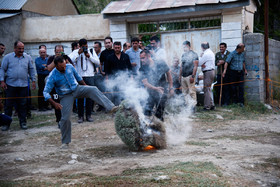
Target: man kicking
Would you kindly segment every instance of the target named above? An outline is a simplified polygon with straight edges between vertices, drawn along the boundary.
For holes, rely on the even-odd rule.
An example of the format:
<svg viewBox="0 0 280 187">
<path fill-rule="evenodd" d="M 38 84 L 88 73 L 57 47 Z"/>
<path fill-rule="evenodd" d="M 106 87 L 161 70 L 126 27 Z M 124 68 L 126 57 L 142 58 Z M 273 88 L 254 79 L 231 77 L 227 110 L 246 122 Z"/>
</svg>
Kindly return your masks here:
<svg viewBox="0 0 280 187">
<path fill-rule="evenodd" d="M 50 73 L 45 87 L 43 93 L 46 101 L 50 102 L 56 109 L 60 109 L 62 113 L 62 116 L 59 124 L 61 132 L 61 136 L 62 144 L 61 148 L 68 148 L 69 144 L 71 141 L 71 123 L 70 119 L 72 111 L 73 103 L 75 98 L 89 98 L 93 100 L 104 107 L 108 111 L 113 114 L 119 108 L 113 104 L 103 93 L 99 91 L 97 87 L 93 86 L 87 86 L 83 80 L 79 75 L 75 69 L 71 64 L 66 64 L 66 62 L 62 56 L 57 56 L 54 60 L 55 67 L 51 73 Z M 54 87 L 60 99 L 60 104 L 56 102 L 51 98 L 50 93 Z"/>
</svg>

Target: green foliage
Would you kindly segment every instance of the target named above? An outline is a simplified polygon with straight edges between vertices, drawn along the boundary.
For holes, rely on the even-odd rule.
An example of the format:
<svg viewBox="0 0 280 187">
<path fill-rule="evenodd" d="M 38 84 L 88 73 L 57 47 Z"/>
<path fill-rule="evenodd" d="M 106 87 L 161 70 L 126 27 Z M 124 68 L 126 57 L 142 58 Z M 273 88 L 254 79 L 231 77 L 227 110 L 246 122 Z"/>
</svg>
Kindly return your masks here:
<svg viewBox="0 0 280 187">
<path fill-rule="evenodd" d="M 269 37 L 278 40 L 280 40 L 280 10 L 279 12 L 280 6 L 280 1 L 278 0 L 269 0 Z M 266 0 L 260 0 L 261 6 L 257 8 L 257 12 L 254 15 L 254 32 L 263 33 L 264 33 L 264 23 L 265 25 L 264 16 L 264 1 Z"/>
<path fill-rule="evenodd" d="M 115 125 L 116 131 L 119 136 L 126 145 L 132 150 L 136 151 L 140 148 L 139 147 L 138 141 L 140 136 L 139 123 L 135 118 L 132 113 L 130 113 L 122 106 L 120 110 L 116 113 L 115 120 Z"/>
<path fill-rule="evenodd" d="M 74 2 L 79 10 L 81 14 L 86 14 L 101 13 L 101 12 L 111 1 L 115 1 L 113 0 L 74 0 Z"/>
</svg>

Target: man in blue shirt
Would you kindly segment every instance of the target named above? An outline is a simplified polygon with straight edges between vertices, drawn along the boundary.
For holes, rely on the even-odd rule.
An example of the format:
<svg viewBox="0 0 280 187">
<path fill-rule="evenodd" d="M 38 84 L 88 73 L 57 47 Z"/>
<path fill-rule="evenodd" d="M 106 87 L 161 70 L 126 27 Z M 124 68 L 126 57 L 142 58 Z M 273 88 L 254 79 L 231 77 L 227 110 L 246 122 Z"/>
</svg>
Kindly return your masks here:
<svg viewBox="0 0 280 187">
<path fill-rule="evenodd" d="M 38 78 L 38 88 L 39 86 L 38 93 L 38 103 L 39 111 L 46 111 L 48 108 L 48 104 L 45 100 L 44 102 L 43 93 L 43 92 L 45 85 L 45 78 L 48 76 L 49 72 L 47 69 L 47 63 L 48 59 L 46 55 L 46 49 L 42 48 L 39 51 L 39 53 L 40 57 L 37 57 L 35 60 L 36 67 Z"/>
<path fill-rule="evenodd" d="M 54 60 L 55 67 L 49 76 L 43 93 L 46 100 L 50 102 L 56 109 L 60 109 L 62 113 L 61 119 L 59 123 L 61 132 L 62 148 L 68 148 L 68 144 L 71 142 L 71 123 L 70 119 L 74 100 L 76 98 L 81 98 L 85 97 L 93 100 L 111 112 L 115 112 L 118 107 L 114 106 L 114 104 L 101 92 L 94 86 L 87 86 L 80 75 L 77 72 L 73 66 L 69 64 L 67 64 L 62 56 L 57 56 Z M 50 93 L 54 87 L 60 99 L 60 103 L 55 102 L 51 97 Z M 84 86 L 77 85 L 79 84 L 84 85 Z"/>
<path fill-rule="evenodd" d="M 124 53 L 128 54 L 131 64 L 132 68 L 132 72 L 134 76 L 137 76 L 139 70 L 141 66 L 140 61 L 140 55 L 141 49 L 139 49 L 139 38 L 135 37 L 134 38 L 133 37 L 131 41 L 132 43 L 132 48 L 130 48 Z"/>
<path fill-rule="evenodd" d="M 16 101 L 18 108 L 18 115 L 20 126 L 23 130 L 27 129 L 26 123 L 27 107 L 28 85 L 29 75 L 32 81 L 32 88 L 35 89 L 36 87 L 36 72 L 34 67 L 32 63 L 32 58 L 24 52 L 24 44 L 20 41 L 16 41 L 14 44 L 14 52 L 7 54 L 3 59 L 0 71 L 0 76 L 1 86 L 6 92 L 6 97 L 12 99 L 7 99 L 5 105 L 5 114 L 12 117 L 12 110 Z M 6 131 L 9 129 L 9 125 L 4 125 L 6 126 L 2 126 L 2 131 Z"/>
<path fill-rule="evenodd" d="M 228 73 L 231 84 L 231 88 L 233 100 L 234 103 L 238 103 L 242 108 L 244 105 L 244 74 L 247 75 L 247 70 L 246 70 L 244 53 L 245 49 L 245 45 L 243 43 L 239 43 L 241 44 L 238 44 L 235 50 L 229 54 L 226 60 L 223 73 L 223 77 L 225 77 L 226 73 Z"/>
</svg>

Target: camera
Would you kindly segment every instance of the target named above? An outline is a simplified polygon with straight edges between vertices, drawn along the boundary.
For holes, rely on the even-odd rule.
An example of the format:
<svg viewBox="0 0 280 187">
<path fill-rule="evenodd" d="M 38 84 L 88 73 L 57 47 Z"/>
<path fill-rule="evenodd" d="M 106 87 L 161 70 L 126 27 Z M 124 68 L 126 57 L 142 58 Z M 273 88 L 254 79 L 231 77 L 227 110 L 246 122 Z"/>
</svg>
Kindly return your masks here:
<svg viewBox="0 0 280 187">
<path fill-rule="evenodd" d="M 82 48 L 84 53 L 88 53 L 88 48 L 84 46 Z"/>
<path fill-rule="evenodd" d="M 151 50 L 154 50 L 154 47 L 150 44 L 149 44 L 144 48 L 149 51 Z"/>
</svg>

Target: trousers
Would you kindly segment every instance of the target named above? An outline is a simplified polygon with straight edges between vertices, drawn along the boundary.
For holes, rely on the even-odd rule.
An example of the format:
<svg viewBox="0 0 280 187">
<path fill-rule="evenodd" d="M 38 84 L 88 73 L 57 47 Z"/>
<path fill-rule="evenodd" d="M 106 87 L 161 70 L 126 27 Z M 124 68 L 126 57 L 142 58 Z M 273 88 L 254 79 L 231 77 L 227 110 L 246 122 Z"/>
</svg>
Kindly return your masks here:
<svg viewBox="0 0 280 187">
<path fill-rule="evenodd" d="M 71 141 L 71 121 L 70 119 L 72 112 L 73 103 L 75 98 L 89 98 L 93 100 L 104 107 L 107 110 L 111 110 L 114 106 L 114 105 L 103 93 L 98 90 L 96 86 L 84 86 L 78 85 L 76 89 L 76 90 L 71 93 L 66 95 L 60 96 L 60 103 L 62 106 L 61 115 L 62 113 L 61 119 L 59 123 L 60 125 L 61 135 L 61 139 L 62 143 L 70 143 Z"/>
<path fill-rule="evenodd" d="M 214 106 L 214 100 L 213 102 L 211 87 L 214 80 L 215 73 L 214 70 L 210 70 L 212 71 L 207 71 L 203 73 L 204 78 L 203 76 L 204 88 L 204 108 L 210 109 L 210 108 Z"/>
<path fill-rule="evenodd" d="M 28 91 L 28 87 L 14 87 L 7 85 L 6 93 L 6 97 L 12 99 L 7 99 L 5 105 L 5 114 L 11 117 L 13 108 L 16 105 L 18 108 L 18 114 L 19 122 L 20 124 L 25 123 L 26 123 L 27 107 L 27 101 Z"/>
<path fill-rule="evenodd" d="M 197 98 L 195 85 L 195 81 L 192 83 L 190 83 L 191 74 L 190 76 L 184 77 L 181 78 L 181 81 L 182 91 L 184 95 L 186 105 L 191 107 L 192 108 L 196 106 L 197 102 Z"/>
</svg>

